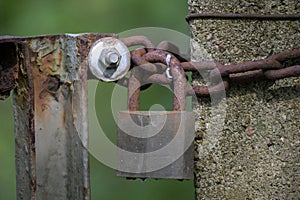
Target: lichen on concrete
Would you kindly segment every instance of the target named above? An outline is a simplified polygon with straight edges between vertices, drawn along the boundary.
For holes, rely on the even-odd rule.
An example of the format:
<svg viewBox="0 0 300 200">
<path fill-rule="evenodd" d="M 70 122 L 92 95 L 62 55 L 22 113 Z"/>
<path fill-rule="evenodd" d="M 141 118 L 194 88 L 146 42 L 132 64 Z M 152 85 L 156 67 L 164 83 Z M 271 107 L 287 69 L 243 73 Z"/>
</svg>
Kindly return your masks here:
<svg viewBox="0 0 300 200">
<path fill-rule="evenodd" d="M 217 104 L 211 103 L 212 98 L 201 98 L 194 104 L 194 110 L 197 114 L 195 148 L 195 177 L 196 199 L 299 199 L 300 193 L 300 78 L 287 78 L 282 80 L 272 81 L 262 81 L 241 85 L 233 84 L 226 93 L 226 97 Z M 190 24 L 192 36 L 194 40 L 192 47 L 192 60 L 216 60 L 226 64 L 265 58 L 270 55 L 286 49 L 300 48 L 300 26 L 299 21 L 274 21 L 236 20 L 192 20 Z M 294 13 L 299 13 L 299 1 L 257 1 L 251 0 L 229 1 L 189 0 L 190 12 L 197 13 L 201 12 L 238 13 L 269 13 L 273 14 Z M 198 74 L 193 74 L 193 84 L 203 84 L 203 79 Z"/>
</svg>

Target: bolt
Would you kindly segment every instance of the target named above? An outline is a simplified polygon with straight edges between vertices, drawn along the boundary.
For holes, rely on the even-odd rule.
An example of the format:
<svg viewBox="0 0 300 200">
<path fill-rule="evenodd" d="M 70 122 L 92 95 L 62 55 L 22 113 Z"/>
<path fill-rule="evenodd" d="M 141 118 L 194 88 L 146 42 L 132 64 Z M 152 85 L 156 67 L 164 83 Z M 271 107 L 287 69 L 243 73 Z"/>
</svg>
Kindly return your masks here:
<svg viewBox="0 0 300 200">
<path fill-rule="evenodd" d="M 103 75 L 105 78 L 109 78 L 116 72 L 117 68 L 119 65 L 121 58 L 120 54 L 114 49 L 111 49 L 104 51 L 102 55 L 100 55 L 99 60 L 99 61 L 103 68 Z"/>
<path fill-rule="evenodd" d="M 115 65 L 119 62 L 120 58 L 120 55 L 116 52 L 108 52 L 105 57 L 106 62 L 110 65 Z"/>
<path fill-rule="evenodd" d="M 108 49 L 104 49 L 101 54 L 100 54 L 98 59 L 99 63 L 99 66 L 103 68 L 104 71 L 107 68 L 114 68 L 118 67 L 119 63 L 120 63 L 121 57 L 118 51 L 114 48 L 110 48 Z"/>
<path fill-rule="evenodd" d="M 95 42 L 91 48 L 89 54 L 89 67 L 93 75 L 97 78 L 107 82 L 114 81 L 118 80 L 125 76 L 128 71 L 130 67 L 130 53 L 126 45 L 119 40 L 111 37 L 105 37 Z"/>
</svg>

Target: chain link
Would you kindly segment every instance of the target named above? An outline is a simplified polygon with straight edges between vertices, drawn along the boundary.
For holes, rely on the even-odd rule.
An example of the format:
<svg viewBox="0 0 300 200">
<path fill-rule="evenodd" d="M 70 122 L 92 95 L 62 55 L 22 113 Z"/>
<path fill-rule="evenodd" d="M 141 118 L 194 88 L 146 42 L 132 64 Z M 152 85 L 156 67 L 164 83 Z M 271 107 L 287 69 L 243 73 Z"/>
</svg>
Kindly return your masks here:
<svg viewBox="0 0 300 200">
<path fill-rule="evenodd" d="M 140 80 L 144 83 L 153 83 L 168 84 L 172 86 L 173 81 L 169 78 L 172 76 L 168 74 L 167 57 L 171 55 L 170 64 L 177 69 L 184 78 L 180 79 L 186 81 L 184 74 L 184 72 L 190 71 L 195 72 L 205 72 L 209 74 L 208 76 L 209 86 L 191 86 L 187 85 L 185 91 L 185 95 L 191 95 L 195 94 L 199 97 L 204 96 L 208 96 L 213 93 L 217 93 L 225 89 L 228 90 L 231 83 L 240 83 L 251 82 L 257 80 L 276 80 L 291 77 L 300 77 L 300 49 L 287 50 L 277 54 L 274 54 L 264 59 L 244 62 L 235 64 L 224 65 L 218 62 L 214 61 L 188 62 L 183 60 L 181 56 L 172 54 L 171 48 L 174 49 L 174 45 L 167 42 L 161 42 L 165 45 L 158 45 L 159 48 L 155 48 L 151 41 L 145 37 L 139 36 L 133 36 L 133 37 L 122 39 L 128 46 L 139 45 L 146 47 L 134 50 L 131 54 L 132 68 L 140 68 Z M 128 87 L 128 79 L 125 78 L 118 82 L 118 83 Z M 129 104 L 134 104 L 137 102 L 129 102 Z M 174 102 L 174 107 L 176 106 Z"/>
<path fill-rule="evenodd" d="M 134 72 L 142 74 L 138 76 L 140 81 L 140 89 L 146 89 L 152 83 L 168 84 L 173 87 L 178 87 L 173 85 L 173 79 L 180 79 L 179 83 L 176 80 L 176 85 L 186 85 L 182 82 L 186 82 L 185 72 L 189 71 L 196 72 L 205 72 L 210 77 L 206 80 L 211 84 L 208 86 L 191 86 L 187 84 L 186 87 L 182 87 L 181 90 L 184 90 L 184 95 L 208 96 L 213 93 L 217 93 L 225 89 L 229 89 L 231 83 L 238 83 L 251 82 L 257 80 L 276 80 L 291 77 L 300 77 L 300 48 L 291 50 L 287 50 L 270 56 L 264 59 L 234 64 L 224 65 L 216 61 L 187 62 L 186 56 L 181 55 L 178 48 L 174 44 L 164 41 L 156 46 L 145 36 L 134 36 L 121 39 L 128 47 L 139 46 L 145 47 L 137 49 L 131 52 L 132 68 L 139 68 Z M 9 95 L 9 91 L 15 87 L 15 81 L 17 77 L 17 67 L 3 68 L 0 62 L 0 99 L 4 99 Z M 118 83 L 128 87 L 129 81 L 126 77 L 118 81 Z M 174 104 L 174 108 L 179 108 L 177 104 L 175 99 Z M 5 37 L 0 38 L 5 42 Z M 8 42 L 15 38 L 9 38 Z M 184 98 L 179 95 L 178 98 Z M 2 49 L 6 49 L 5 45 Z M 174 75 L 175 72 L 178 76 Z M 13 50 L 15 51 L 15 46 Z"/>
</svg>

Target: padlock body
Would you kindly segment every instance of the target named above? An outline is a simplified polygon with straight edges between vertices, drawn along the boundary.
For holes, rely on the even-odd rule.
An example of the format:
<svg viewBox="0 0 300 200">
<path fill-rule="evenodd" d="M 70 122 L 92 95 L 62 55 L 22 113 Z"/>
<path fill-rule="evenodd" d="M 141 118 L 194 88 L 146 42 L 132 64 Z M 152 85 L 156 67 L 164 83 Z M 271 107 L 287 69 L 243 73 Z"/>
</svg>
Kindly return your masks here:
<svg viewBox="0 0 300 200">
<path fill-rule="evenodd" d="M 171 179 L 193 179 L 194 153 L 194 148 L 193 144 L 194 138 L 194 127 L 195 118 L 193 112 L 181 111 L 122 111 L 118 113 L 118 126 L 117 143 L 118 147 L 117 156 L 117 176 L 132 178 L 153 178 L 158 179 L 162 178 Z"/>
</svg>

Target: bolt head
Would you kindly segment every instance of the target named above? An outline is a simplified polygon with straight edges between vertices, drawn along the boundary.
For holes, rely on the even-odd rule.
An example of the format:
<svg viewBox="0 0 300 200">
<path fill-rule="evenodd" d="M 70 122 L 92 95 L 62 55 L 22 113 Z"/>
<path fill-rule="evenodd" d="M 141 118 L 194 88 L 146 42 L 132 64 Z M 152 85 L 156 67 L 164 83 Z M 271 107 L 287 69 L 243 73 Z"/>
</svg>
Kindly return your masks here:
<svg viewBox="0 0 300 200">
<path fill-rule="evenodd" d="M 108 49 L 103 49 L 100 54 L 99 59 L 98 67 L 104 70 L 107 68 L 116 67 L 118 67 L 119 62 L 120 58 L 120 56 L 118 52 L 115 48 L 106 48 Z"/>
<path fill-rule="evenodd" d="M 106 57 L 106 62 L 112 65 L 117 65 L 120 59 L 120 55 L 119 54 L 115 52 L 110 52 L 112 53 L 108 53 Z"/>
<path fill-rule="evenodd" d="M 126 45 L 121 41 L 115 38 L 109 37 L 105 37 L 95 42 L 92 46 L 89 53 L 89 67 L 92 74 L 97 78 L 107 82 L 111 81 L 115 81 L 120 79 L 124 77 L 127 73 L 130 67 L 130 53 Z"/>
</svg>

